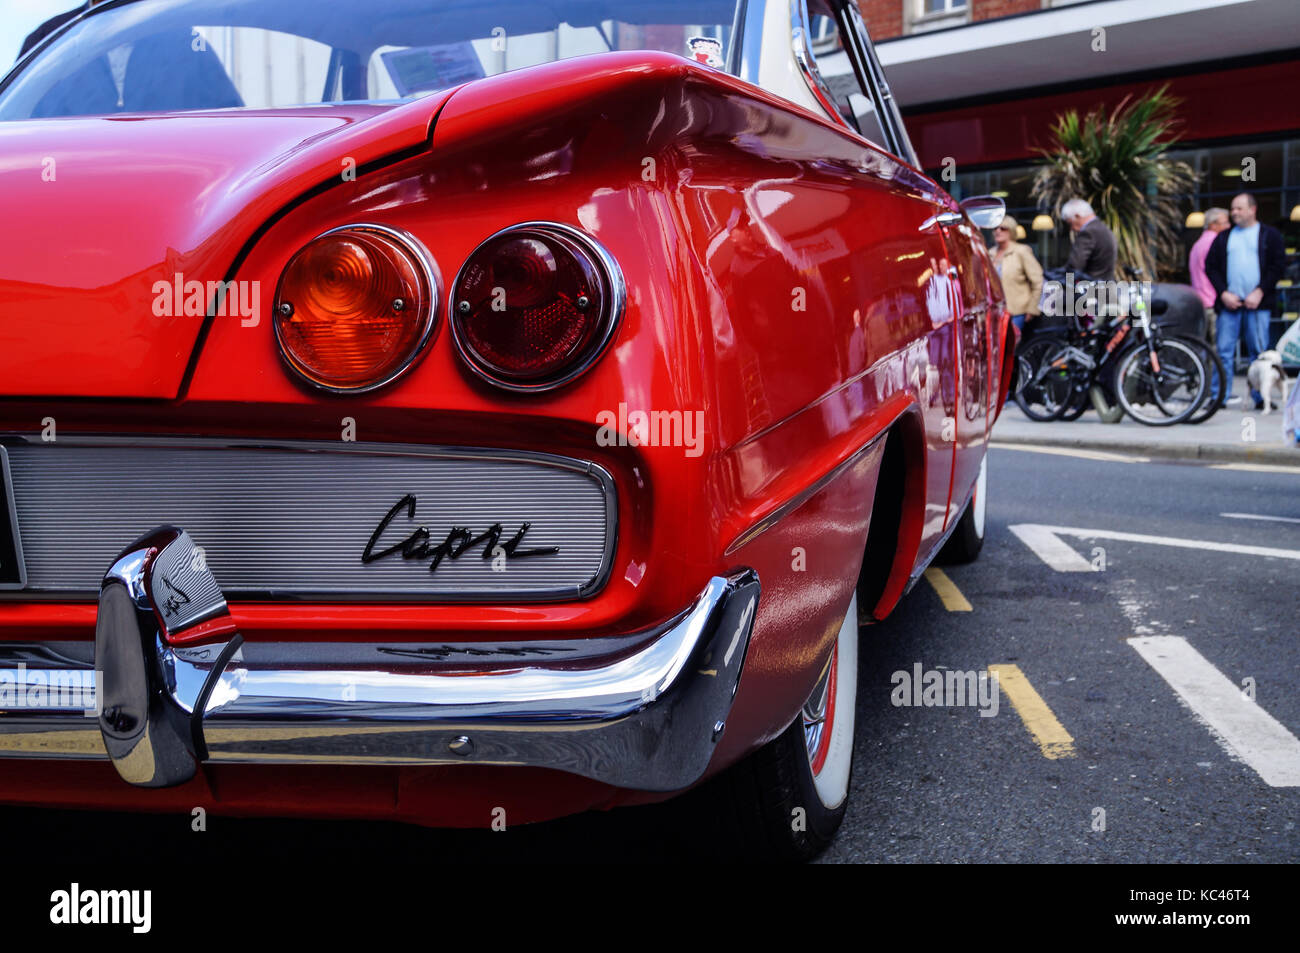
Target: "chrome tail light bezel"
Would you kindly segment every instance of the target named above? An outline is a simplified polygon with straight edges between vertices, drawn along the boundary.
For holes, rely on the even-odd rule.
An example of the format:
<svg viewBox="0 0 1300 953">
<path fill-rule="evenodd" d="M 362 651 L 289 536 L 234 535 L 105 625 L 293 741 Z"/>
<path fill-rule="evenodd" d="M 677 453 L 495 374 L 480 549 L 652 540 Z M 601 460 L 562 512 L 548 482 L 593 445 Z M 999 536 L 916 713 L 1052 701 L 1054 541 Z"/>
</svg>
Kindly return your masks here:
<svg viewBox="0 0 1300 953">
<path fill-rule="evenodd" d="M 416 262 L 418 274 L 425 284 L 427 311 L 423 327 L 414 345 L 392 371 L 370 382 L 353 386 L 338 386 L 316 379 L 296 362 L 289 353 L 281 333 L 277 313 L 273 315 L 272 324 L 281 361 L 294 378 L 322 392 L 338 395 L 350 395 L 366 393 L 385 387 L 406 374 L 428 350 L 436 334 L 442 298 L 441 274 L 431 254 L 417 238 L 405 230 L 372 222 L 360 222 L 335 227 L 317 235 L 297 249 L 288 258 L 277 279 L 273 308 L 278 312 L 281 302 L 282 287 L 289 263 L 306 248 L 324 238 L 350 232 L 369 232 L 380 236 L 397 245 Z"/>
<path fill-rule="evenodd" d="M 450 285 L 447 300 L 448 321 L 456 350 L 464 365 L 479 378 L 500 389 L 516 393 L 540 393 L 561 388 L 580 377 L 598 362 L 608 348 L 623 317 L 627 298 L 626 283 L 621 269 L 612 255 L 588 233 L 569 225 L 544 221 L 529 221 L 510 226 L 493 233 L 478 243 L 464 261 Z M 534 381 L 514 380 L 503 374 L 477 353 L 467 340 L 457 305 L 457 292 L 467 267 L 484 247 L 506 235 L 539 233 L 575 244 L 589 256 L 605 283 L 604 305 L 597 334 L 580 359 L 555 376 Z"/>
</svg>

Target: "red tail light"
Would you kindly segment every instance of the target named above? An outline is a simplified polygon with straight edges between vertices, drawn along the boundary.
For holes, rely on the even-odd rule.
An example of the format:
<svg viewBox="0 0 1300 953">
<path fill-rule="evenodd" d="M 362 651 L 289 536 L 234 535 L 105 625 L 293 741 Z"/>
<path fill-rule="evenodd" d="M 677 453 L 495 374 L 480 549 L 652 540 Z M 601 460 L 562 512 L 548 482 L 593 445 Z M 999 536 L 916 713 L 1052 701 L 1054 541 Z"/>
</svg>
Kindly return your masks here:
<svg viewBox="0 0 1300 953">
<path fill-rule="evenodd" d="M 529 223 L 501 231 L 484 242 L 471 254 L 454 282 L 451 295 L 451 324 L 459 353 L 476 373 L 499 387 L 521 391 L 547 390 L 571 381 L 592 365 L 609 341 L 623 310 L 625 293 L 621 272 L 612 258 L 589 237 L 568 226 L 546 223 Z"/>
<path fill-rule="evenodd" d="M 432 334 L 437 294 L 433 266 L 411 237 L 383 226 L 357 225 L 333 230 L 314 239 L 292 257 L 280 279 L 275 300 L 275 328 L 282 355 L 290 367 L 315 386 L 338 392 L 367 391 L 393 380 L 409 366 Z"/>
</svg>

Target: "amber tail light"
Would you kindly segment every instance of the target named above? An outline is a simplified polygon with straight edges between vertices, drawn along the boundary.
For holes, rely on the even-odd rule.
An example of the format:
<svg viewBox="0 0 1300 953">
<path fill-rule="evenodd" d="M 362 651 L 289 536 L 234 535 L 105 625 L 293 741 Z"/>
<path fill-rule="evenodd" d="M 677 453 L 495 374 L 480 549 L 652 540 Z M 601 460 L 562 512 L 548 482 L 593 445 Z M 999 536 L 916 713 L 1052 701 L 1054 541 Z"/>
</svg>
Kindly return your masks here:
<svg viewBox="0 0 1300 953">
<path fill-rule="evenodd" d="M 525 223 L 497 233 L 478 246 L 461 269 L 450 291 L 450 319 L 457 350 L 475 373 L 497 386 L 514 391 L 541 391 L 567 384 L 593 365 L 611 339 L 624 307 L 625 289 L 622 273 L 611 256 L 590 237 L 568 226 L 551 223 Z"/>
<path fill-rule="evenodd" d="M 435 269 L 428 255 L 411 236 L 383 225 L 350 225 L 322 234 L 292 256 L 278 282 L 273 321 L 281 354 L 290 368 L 307 381 L 322 389 L 342 393 L 368 391 L 394 380 L 410 366 L 432 336 L 436 315 L 437 290 Z"/>
</svg>

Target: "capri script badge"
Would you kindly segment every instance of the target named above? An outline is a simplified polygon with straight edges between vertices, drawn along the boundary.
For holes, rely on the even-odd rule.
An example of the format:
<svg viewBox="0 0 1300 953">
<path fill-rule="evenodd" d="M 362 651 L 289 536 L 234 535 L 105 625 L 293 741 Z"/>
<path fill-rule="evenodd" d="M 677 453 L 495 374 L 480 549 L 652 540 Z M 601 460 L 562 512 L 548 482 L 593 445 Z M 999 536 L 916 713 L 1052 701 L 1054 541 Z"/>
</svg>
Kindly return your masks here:
<svg viewBox="0 0 1300 953">
<path fill-rule="evenodd" d="M 382 549 L 377 549 L 381 537 L 393 522 L 404 510 L 407 520 L 414 520 L 417 498 L 412 494 L 407 494 L 392 507 L 379 523 L 364 548 L 361 559 L 366 564 L 394 555 L 409 560 L 429 560 L 429 572 L 435 572 L 444 559 L 455 560 L 482 544 L 481 558 L 488 560 L 502 554 L 509 560 L 556 554 L 560 551 L 557 547 L 520 548 L 531 523 L 525 521 L 510 538 L 502 541 L 505 530 L 499 521 L 477 536 L 467 527 L 453 526 L 443 539 L 434 545 L 428 527 L 420 526 L 401 541 Z"/>
</svg>

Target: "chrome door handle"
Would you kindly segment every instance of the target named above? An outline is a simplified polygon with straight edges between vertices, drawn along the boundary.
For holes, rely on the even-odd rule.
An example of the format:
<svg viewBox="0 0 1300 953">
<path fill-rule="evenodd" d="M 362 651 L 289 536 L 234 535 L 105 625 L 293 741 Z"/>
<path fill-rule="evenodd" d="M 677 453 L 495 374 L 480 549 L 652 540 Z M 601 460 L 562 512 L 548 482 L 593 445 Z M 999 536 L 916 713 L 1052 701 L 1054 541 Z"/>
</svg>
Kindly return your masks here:
<svg viewBox="0 0 1300 953">
<path fill-rule="evenodd" d="M 923 231 L 936 225 L 949 226 L 958 224 L 963 221 L 963 214 L 959 212 L 945 211 L 932 216 L 926 220 L 919 226 L 918 231 Z"/>
</svg>

